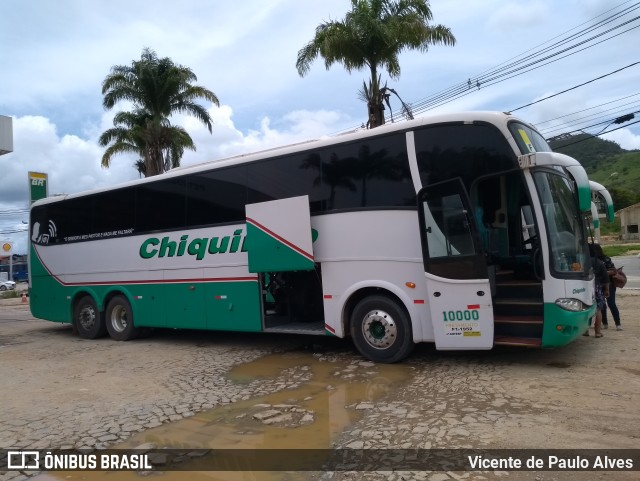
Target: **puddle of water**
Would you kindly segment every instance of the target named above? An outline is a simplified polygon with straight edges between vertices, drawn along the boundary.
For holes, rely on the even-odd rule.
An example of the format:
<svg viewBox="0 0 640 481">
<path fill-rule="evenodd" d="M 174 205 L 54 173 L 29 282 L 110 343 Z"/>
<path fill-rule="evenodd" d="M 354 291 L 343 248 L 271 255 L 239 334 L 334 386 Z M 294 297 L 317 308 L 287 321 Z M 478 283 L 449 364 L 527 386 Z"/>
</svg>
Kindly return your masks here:
<svg viewBox="0 0 640 481">
<path fill-rule="evenodd" d="M 196 414 L 192 417 L 144 431 L 112 448 L 131 449 L 146 443 L 153 443 L 159 448 L 224 449 L 329 449 L 333 440 L 349 425 L 359 418 L 361 411 L 354 409 L 358 403 L 380 400 L 409 379 L 411 371 L 407 365 L 376 365 L 366 362 L 359 363 L 319 360 L 308 354 L 295 354 L 270 355 L 251 363 L 238 366 L 230 371 L 228 379 L 243 384 L 262 379 L 271 381 L 279 376 L 296 372 L 296 379 L 302 369 L 307 378 L 295 388 L 287 389 L 266 396 L 238 402 Z M 219 481 L 275 481 L 308 479 L 304 473 L 252 472 L 184 472 L 154 472 L 151 477 L 169 481 L 186 479 Z M 53 474 L 58 479 L 87 480 L 140 480 L 139 474 L 133 472 L 48 473 L 46 478 L 37 477 L 38 481 L 51 481 Z"/>
</svg>

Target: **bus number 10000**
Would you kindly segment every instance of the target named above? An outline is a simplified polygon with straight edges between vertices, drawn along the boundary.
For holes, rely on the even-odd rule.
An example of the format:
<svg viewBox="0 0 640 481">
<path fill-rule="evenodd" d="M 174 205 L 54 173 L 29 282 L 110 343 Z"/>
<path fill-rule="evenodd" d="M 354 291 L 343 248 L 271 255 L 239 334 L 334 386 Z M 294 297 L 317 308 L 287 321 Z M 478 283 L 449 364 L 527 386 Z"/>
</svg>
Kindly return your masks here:
<svg viewBox="0 0 640 481">
<path fill-rule="evenodd" d="M 479 314 L 477 310 L 457 310 L 455 311 L 452 310 L 448 311 L 443 311 L 443 321 L 460 321 L 479 320 Z"/>
</svg>

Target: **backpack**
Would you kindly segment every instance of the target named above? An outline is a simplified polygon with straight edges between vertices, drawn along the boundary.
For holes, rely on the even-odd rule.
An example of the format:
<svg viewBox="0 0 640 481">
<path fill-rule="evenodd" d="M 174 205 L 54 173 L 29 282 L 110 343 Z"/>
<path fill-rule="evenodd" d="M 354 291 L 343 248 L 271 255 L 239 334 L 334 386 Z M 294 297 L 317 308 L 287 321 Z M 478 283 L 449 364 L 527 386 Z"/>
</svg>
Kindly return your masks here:
<svg viewBox="0 0 640 481">
<path fill-rule="evenodd" d="M 615 273 L 614 274 L 610 276 L 613 283 L 616 288 L 622 288 L 626 285 L 627 281 L 627 277 L 625 273 L 623 272 L 622 267 L 615 269 Z"/>
</svg>

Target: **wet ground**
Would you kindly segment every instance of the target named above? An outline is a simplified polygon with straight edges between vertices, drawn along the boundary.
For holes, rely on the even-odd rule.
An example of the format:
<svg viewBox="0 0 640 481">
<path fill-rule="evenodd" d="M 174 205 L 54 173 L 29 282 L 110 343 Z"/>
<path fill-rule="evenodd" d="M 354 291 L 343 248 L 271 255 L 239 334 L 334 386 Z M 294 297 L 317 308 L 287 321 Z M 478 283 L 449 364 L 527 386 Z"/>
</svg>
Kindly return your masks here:
<svg viewBox="0 0 640 481">
<path fill-rule="evenodd" d="M 363 411 L 406 383 L 410 375 L 410 368 L 406 366 L 377 365 L 365 361 L 349 364 L 343 359 L 294 352 L 267 356 L 257 361 L 233 368 L 227 376 L 238 384 L 249 384 L 261 380 L 286 377 L 289 381 L 286 389 L 264 396 L 234 403 L 136 434 L 126 442 L 111 447 L 129 449 L 140 448 L 178 448 L 186 450 L 254 449 L 328 449 L 345 429 L 363 417 Z M 254 473 L 255 477 L 243 472 L 223 472 L 213 473 L 188 473 L 189 479 L 230 480 L 258 479 L 263 480 L 308 480 L 310 474 L 273 472 Z M 79 479 L 104 480 L 113 479 L 113 473 L 65 473 L 36 479 Z M 184 479 L 186 472 L 163 472 L 162 480 Z M 139 479 L 136 473 L 119 474 L 118 480 Z M 195 456 L 181 464 L 182 468 L 188 467 L 189 463 L 204 464 Z"/>
<path fill-rule="evenodd" d="M 376 365 L 361 359 L 348 341 L 326 338 L 162 331 L 153 337 L 129 343 L 78 340 L 66 326 L 32 320 L 22 304 L 0 305 L 0 383 L 3 409 L 0 413 L 0 447 L 47 448 L 178 448 L 187 450 L 248 448 L 451 449 L 470 448 L 637 449 L 640 438 L 640 323 L 636 314 L 640 309 L 640 292 L 624 291 L 618 293 L 625 331 L 605 331 L 604 339 L 582 338 L 562 349 L 543 351 L 502 349 L 486 352 L 448 353 L 435 351 L 431 345 L 421 345 L 407 362 L 397 365 Z M 455 479 L 572 480 L 592 479 L 635 480 L 638 472 L 577 472 L 337 472 L 315 473 L 249 472 L 162 472 L 146 473 L 158 479 L 257 480 L 334 480 L 373 479 L 446 481 Z M 39 474 L 38 480 L 89 479 L 140 480 L 140 473 L 59 473 Z M 13 472 L 0 475 L 1 480 L 18 480 L 34 474 Z"/>
</svg>

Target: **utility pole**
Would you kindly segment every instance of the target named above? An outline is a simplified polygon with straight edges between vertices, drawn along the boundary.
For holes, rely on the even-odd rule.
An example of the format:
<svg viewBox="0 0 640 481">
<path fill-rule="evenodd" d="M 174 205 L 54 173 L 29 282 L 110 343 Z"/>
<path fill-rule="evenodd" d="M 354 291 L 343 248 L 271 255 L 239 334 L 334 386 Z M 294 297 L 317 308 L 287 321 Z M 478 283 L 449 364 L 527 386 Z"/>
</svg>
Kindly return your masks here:
<svg viewBox="0 0 640 481">
<path fill-rule="evenodd" d="M 0 115 L 0 155 L 7 154 L 13 152 L 13 137 L 12 118 L 4 115 Z M 9 242 L 2 244 L 2 250 L 9 253 L 9 280 L 13 281 L 13 260 L 12 243 Z"/>
</svg>

